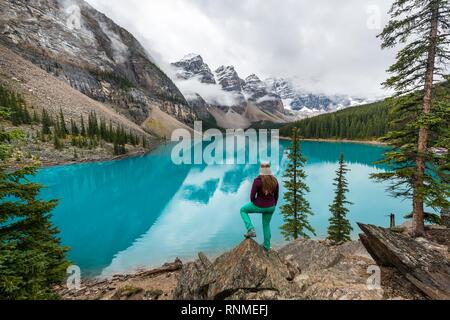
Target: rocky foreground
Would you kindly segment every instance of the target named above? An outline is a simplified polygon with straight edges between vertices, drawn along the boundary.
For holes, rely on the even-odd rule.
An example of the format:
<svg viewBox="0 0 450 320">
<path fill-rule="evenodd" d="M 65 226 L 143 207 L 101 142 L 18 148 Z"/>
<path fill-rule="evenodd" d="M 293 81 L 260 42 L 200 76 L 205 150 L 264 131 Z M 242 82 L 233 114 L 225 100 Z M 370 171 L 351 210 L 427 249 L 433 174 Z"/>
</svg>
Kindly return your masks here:
<svg viewBox="0 0 450 320">
<path fill-rule="evenodd" d="M 119 275 L 109 279 L 83 281 L 81 290 L 70 291 L 62 287 L 55 288 L 63 299 L 108 299 L 119 300 L 216 299 L 220 300 L 227 299 L 264 300 L 282 299 L 371 300 L 396 299 L 446 299 L 450 291 L 450 264 L 448 247 L 450 235 L 449 228 L 431 228 L 427 239 L 412 239 L 406 235 L 373 226 L 360 225 L 364 233 L 362 241 L 354 241 L 338 246 L 332 246 L 326 241 L 318 241 L 303 239 L 292 242 L 281 248 L 267 252 L 253 240 L 245 240 L 232 250 L 211 261 L 200 252 L 197 260 L 183 264 L 180 260 L 166 264 L 158 269 L 142 271 L 132 275 Z M 374 270 L 380 270 L 380 285 L 376 285 Z M 395 242 L 398 248 L 388 248 L 391 241 Z M 411 247 L 417 254 L 410 252 L 405 254 Z M 372 255 L 369 254 L 364 245 L 368 247 Z"/>
</svg>

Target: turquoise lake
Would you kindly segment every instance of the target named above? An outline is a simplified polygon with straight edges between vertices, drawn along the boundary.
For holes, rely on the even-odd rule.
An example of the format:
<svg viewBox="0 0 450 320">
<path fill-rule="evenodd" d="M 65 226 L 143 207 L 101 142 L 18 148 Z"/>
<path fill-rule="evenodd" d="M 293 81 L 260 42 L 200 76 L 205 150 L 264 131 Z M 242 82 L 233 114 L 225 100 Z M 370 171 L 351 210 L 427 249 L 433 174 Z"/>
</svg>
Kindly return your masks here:
<svg viewBox="0 0 450 320">
<path fill-rule="evenodd" d="M 63 244 L 70 247 L 69 259 L 81 268 L 83 276 L 108 276 L 119 273 L 131 272 L 139 268 L 155 267 L 179 257 L 183 260 L 191 260 L 200 250 L 213 258 L 238 244 L 243 238 L 244 228 L 239 213 L 240 207 L 248 201 L 252 182 L 258 172 L 258 165 L 173 165 L 170 155 L 173 145 L 167 144 L 144 156 L 117 161 L 71 165 L 47 168 L 39 170 L 36 180 L 48 187 L 42 191 L 42 198 L 61 200 L 53 213 L 53 221 L 60 230 Z M 409 202 L 391 198 L 385 191 L 386 185 L 375 183 L 368 178 L 370 174 L 384 169 L 372 164 L 381 158 L 386 147 L 347 143 L 302 142 L 302 150 L 308 160 L 306 170 L 311 191 L 308 196 L 314 215 L 310 220 L 319 238 L 326 238 L 329 214 L 328 206 L 334 198 L 333 183 L 339 153 L 344 153 L 351 172 L 348 174 L 349 188 L 348 200 L 353 202 L 348 216 L 354 227 L 353 237 L 357 237 L 359 231 L 356 221 L 388 226 L 388 214 L 396 212 L 399 223 L 403 214 L 411 211 Z M 283 222 L 278 208 L 272 221 L 273 247 L 285 243 L 278 228 Z M 259 236 L 261 234 L 261 217 L 254 214 L 253 219 Z M 281 180 L 286 163 L 282 162 L 274 174 Z M 281 154 L 289 142 L 283 141 L 280 147 Z"/>
</svg>

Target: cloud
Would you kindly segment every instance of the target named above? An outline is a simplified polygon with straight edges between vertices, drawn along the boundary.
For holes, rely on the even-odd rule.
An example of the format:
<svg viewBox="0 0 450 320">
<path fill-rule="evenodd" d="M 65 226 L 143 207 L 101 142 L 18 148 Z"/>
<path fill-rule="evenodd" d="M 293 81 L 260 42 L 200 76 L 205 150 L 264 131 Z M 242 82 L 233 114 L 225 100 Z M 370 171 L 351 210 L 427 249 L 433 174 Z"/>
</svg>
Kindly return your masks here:
<svg viewBox="0 0 450 320">
<path fill-rule="evenodd" d="M 299 83 L 310 91 L 331 94 L 347 94 L 370 97 L 384 94 L 380 84 L 388 77 L 385 71 L 394 60 L 394 52 L 380 50 L 380 40 L 375 37 L 387 20 L 387 13 L 392 0 L 348 0 L 344 1 L 326 0 L 309 1 L 305 0 L 236 0 L 220 1 L 198 0 L 127 0 L 88 0 L 88 2 L 134 34 L 149 51 L 158 63 L 167 63 L 178 59 L 189 52 L 198 52 L 213 69 L 221 65 L 233 65 L 243 79 L 249 74 L 256 73 L 260 78 L 273 77 L 294 77 Z"/>
<path fill-rule="evenodd" d="M 124 63 L 127 59 L 129 55 L 128 47 L 123 43 L 119 35 L 118 35 L 108 28 L 108 27 L 105 23 L 101 22 L 99 24 L 101 29 L 106 36 L 110 39 L 111 45 L 113 51 L 115 63 Z"/>
<path fill-rule="evenodd" d="M 201 83 L 197 78 L 193 78 L 188 80 L 175 80 L 175 83 L 180 90 L 183 94 L 188 100 L 196 98 L 196 94 L 199 94 L 204 100 L 210 104 L 216 105 L 227 106 L 232 106 L 238 104 L 238 97 L 235 96 L 235 94 L 223 90 L 221 86 L 216 84 L 209 84 Z"/>
</svg>

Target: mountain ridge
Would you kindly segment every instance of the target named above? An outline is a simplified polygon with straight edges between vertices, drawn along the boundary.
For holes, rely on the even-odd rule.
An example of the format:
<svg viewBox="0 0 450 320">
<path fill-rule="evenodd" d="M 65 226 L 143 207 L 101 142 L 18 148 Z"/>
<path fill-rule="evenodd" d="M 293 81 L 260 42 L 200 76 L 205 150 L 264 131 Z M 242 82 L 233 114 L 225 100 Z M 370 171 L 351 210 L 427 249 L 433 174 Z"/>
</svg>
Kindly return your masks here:
<svg viewBox="0 0 450 320">
<path fill-rule="evenodd" d="M 291 79 L 279 78 L 270 78 L 262 80 L 255 74 L 251 74 L 243 80 L 232 65 L 228 66 L 222 65 L 212 72 L 210 67 L 199 54 L 188 54 L 179 61 L 171 64 L 175 69 L 175 77 L 179 81 L 196 80 L 205 85 L 219 85 L 225 94 L 232 94 L 235 100 L 233 106 L 221 105 L 204 97 L 198 92 L 192 92 L 186 96 L 189 103 L 200 115 L 202 119 L 213 117 L 219 123 L 226 127 L 235 127 L 236 115 L 243 117 L 238 121 L 248 126 L 256 125 L 260 122 L 287 123 L 366 103 L 370 100 L 343 95 L 335 95 L 315 94 L 298 88 Z M 226 121 L 227 113 L 231 110 L 234 118 Z M 218 109 L 211 113 L 212 108 Z"/>
<path fill-rule="evenodd" d="M 120 113 L 139 126 L 151 132 L 153 128 L 147 125 L 153 114 L 160 110 L 181 123 L 191 126 L 197 117 L 180 91 L 168 76 L 155 64 L 149 54 L 132 34 L 82 0 L 39 0 L 19 1 L 0 2 L 0 43 L 60 80 L 65 82 L 78 91 L 95 100 L 105 104 L 115 112 Z M 165 124 L 159 123 L 159 127 Z"/>
</svg>

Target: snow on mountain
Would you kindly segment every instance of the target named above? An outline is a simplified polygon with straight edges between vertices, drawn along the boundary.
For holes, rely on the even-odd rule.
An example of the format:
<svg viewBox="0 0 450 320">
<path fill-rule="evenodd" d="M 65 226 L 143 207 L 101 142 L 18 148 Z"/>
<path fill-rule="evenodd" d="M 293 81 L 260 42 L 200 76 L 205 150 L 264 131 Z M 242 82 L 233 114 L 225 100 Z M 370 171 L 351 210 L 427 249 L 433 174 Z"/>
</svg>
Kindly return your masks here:
<svg viewBox="0 0 450 320">
<path fill-rule="evenodd" d="M 215 70 L 215 73 L 217 81 L 222 87 L 225 91 L 242 92 L 243 85 L 245 85 L 245 81 L 241 79 L 236 71 L 233 66 L 221 66 Z"/>
<path fill-rule="evenodd" d="M 199 78 L 200 82 L 205 83 L 212 84 L 216 84 L 215 78 L 208 65 L 204 63 L 203 59 L 200 55 L 196 54 L 188 54 L 179 61 L 171 64 L 177 68 L 177 77 L 187 80 L 195 77 Z"/>
<path fill-rule="evenodd" d="M 203 116 L 214 106 L 219 108 L 227 114 L 231 110 L 235 113 L 240 114 L 252 122 L 268 115 L 276 117 L 277 121 L 293 121 L 366 103 L 365 99 L 343 95 L 331 95 L 312 93 L 304 90 L 296 84 L 294 80 L 286 78 L 270 78 L 263 81 L 254 73 L 243 80 L 233 66 L 221 66 L 213 72 L 199 54 L 189 54 L 179 61 L 171 64 L 177 69 L 176 77 L 184 81 L 178 85 L 185 94 L 187 84 L 191 87 L 188 95 L 184 94 L 188 100 L 193 100 L 194 107 L 200 110 Z M 198 87 L 189 82 L 197 79 L 203 86 Z M 226 103 L 217 96 L 231 96 Z M 250 105 L 252 112 L 248 112 Z M 198 99 L 200 95 L 204 100 Z M 207 102 L 208 106 L 202 104 Z"/>
<path fill-rule="evenodd" d="M 259 107 L 265 111 L 272 113 L 284 113 L 284 108 L 283 103 L 280 96 L 270 90 L 266 83 L 262 81 L 254 74 L 252 74 L 245 79 L 245 84 L 243 88 L 244 94 L 247 100 L 250 102 L 256 103 Z"/>
<path fill-rule="evenodd" d="M 354 97 L 346 95 L 330 95 L 313 93 L 307 92 L 297 86 L 293 80 L 282 78 L 270 78 L 264 81 L 270 89 L 283 99 L 284 107 L 288 110 L 296 111 L 303 113 L 307 112 L 311 114 L 330 112 L 353 106 L 355 106 L 367 103 L 369 100 L 357 97 Z"/>
</svg>

